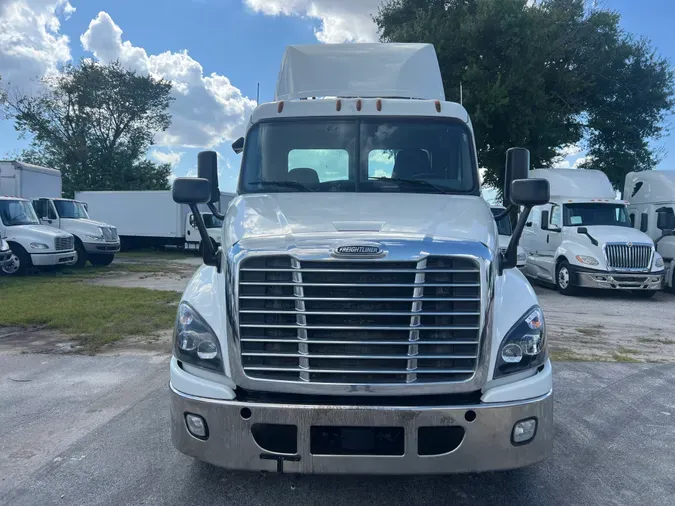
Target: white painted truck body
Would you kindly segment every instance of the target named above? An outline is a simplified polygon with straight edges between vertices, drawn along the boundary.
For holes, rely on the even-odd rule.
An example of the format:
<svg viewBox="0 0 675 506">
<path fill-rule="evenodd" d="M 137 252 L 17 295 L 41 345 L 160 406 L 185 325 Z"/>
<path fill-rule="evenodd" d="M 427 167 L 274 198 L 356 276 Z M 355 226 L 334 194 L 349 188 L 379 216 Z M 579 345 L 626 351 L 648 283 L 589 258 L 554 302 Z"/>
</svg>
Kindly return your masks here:
<svg viewBox="0 0 675 506">
<path fill-rule="evenodd" d="M 184 205 L 177 204 L 173 201 L 171 191 L 85 191 L 76 193 L 76 199 L 87 203 L 89 213 L 93 218 L 111 223 L 115 226 L 123 244 L 127 241 L 139 241 L 148 240 L 155 244 L 170 244 L 183 246 L 187 249 L 198 249 L 200 241 L 200 236 L 193 222 L 189 208 Z M 219 245 L 221 241 L 220 222 L 218 226 L 209 228 L 209 234 Z M 222 192 L 221 197 L 221 209 L 225 209 L 234 195 Z M 205 207 L 202 214 L 213 216 Z"/>
<path fill-rule="evenodd" d="M 569 169 L 536 169 L 530 172 L 530 177 L 548 179 L 552 195 L 548 205 L 534 207 L 521 239 L 521 244 L 527 255 L 527 263 L 524 272 L 528 277 L 555 284 L 562 293 L 570 294 L 577 288 L 593 288 L 631 290 L 649 296 L 663 287 L 663 264 L 650 237 L 630 226 L 625 201 L 616 200 L 616 195 L 606 175 L 599 170 Z"/>
<path fill-rule="evenodd" d="M 675 285 L 675 236 L 669 235 L 664 237 L 662 231 L 657 228 L 658 213 L 661 209 L 669 213 L 675 213 L 675 171 L 663 170 L 653 171 L 631 172 L 626 175 L 623 196 L 628 201 L 628 210 L 632 225 L 638 230 L 648 235 L 652 240 L 656 241 L 657 252 L 663 257 L 666 266 L 665 285 L 672 290 Z"/>
<path fill-rule="evenodd" d="M 545 328 L 535 292 L 518 269 L 498 269 L 500 249 L 497 227 L 489 206 L 480 196 L 473 132 L 468 114 L 460 104 L 446 102 L 433 46 L 421 44 L 351 44 L 288 48 L 280 74 L 276 101 L 256 107 L 247 128 L 238 195 L 229 206 L 224 223 L 219 267 L 204 265 L 197 271 L 182 296 L 170 369 L 172 440 L 178 451 L 225 468 L 306 473 L 392 474 L 445 473 L 521 467 L 544 459 L 552 450 L 552 372 L 543 343 Z M 393 178 L 403 148 L 389 167 L 386 148 L 365 154 L 370 136 L 361 135 L 362 147 L 351 132 L 371 128 L 385 137 L 395 131 L 388 123 L 428 140 L 417 128 L 452 132 L 453 151 L 443 142 L 415 150 L 434 168 L 462 152 L 451 181 L 465 189 L 445 192 Z M 532 358 L 509 369 L 503 364 L 504 347 L 522 335 L 524 325 L 539 337 Z M 359 177 L 369 156 L 393 177 L 374 181 Z M 289 179 L 260 184 L 266 170 L 305 175 L 313 181 Z M 338 137 L 344 140 L 344 149 L 334 149 L 327 170 L 317 161 Z M 518 443 L 525 426 L 537 429 L 526 442 Z M 304 149 L 321 151 L 297 160 Z M 306 138 L 325 130 L 321 141 Z M 355 187 L 373 184 L 372 192 Z M 404 134 L 397 142 L 408 142 L 412 137 Z"/>
<path fill-rule="evenodd" d="M 62 178 L 59 170 L 37 166 L 13 160 L 0 161 L 0 195 L 19 197 L 31 200 L 42 197 L 62 197 Z"/>
<path fill-rule="evenodd" d="M 24 274 L 29 267 L 57 266 L 72 263 L 76 257 L 74 249 L 74 236 L 64 231 L 41 225 L 29 200 L 16 197 L 0 196 L 0 237 L 5 238 L 12 252 L 11 259 L 2 266 L 2 270 L 5 274 L 12 275 Z"/>
</svg>

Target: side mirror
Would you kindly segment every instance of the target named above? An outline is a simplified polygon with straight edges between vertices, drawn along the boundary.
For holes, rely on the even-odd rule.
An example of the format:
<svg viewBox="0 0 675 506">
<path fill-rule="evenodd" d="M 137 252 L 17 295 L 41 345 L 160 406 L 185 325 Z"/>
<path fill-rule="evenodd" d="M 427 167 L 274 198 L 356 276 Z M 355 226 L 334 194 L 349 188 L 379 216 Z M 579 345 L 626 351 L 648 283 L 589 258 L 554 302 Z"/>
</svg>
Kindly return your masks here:
<svg viewBox="0 0 675 506">
<path fill-rule="evenodd" d="M 527 149 L 514 147 L 507 150 L 506 155 L 506 159 L 503 198 L 505 207 L 512 203 L 518 205 L 512 198 L 512 183 L 517 180 L 523 179 L 527 179 L 530 167 L 530 154 Z"/>
<path fill-rule="evenodd" d="M 177 178 L 174 182 L 172 192 L 174 202 L 181 204 L 193 205 L 207 203 L 211 197 L 209 181 L 202 178 Z"/>
<path fill-rule="evenodd" d="M 220 192 L 218 182 L 217 153 L 214 151 L 206 151 L 198 153 L 198 178 L 207 180 L 210 186 L 210 199 L 205 203 L 214 204 L 220 201 Z"/>
<path fill-rule="evenodd" d="M 232 146 L 233 151 L 237 154 L 239 154 L 243 152 L 244 146 L 244 141 L 245 141 L 244 137 L 240 137 L 240 138 L 233 142 L 231 146 Z"/>
<path fill-rule="evenodd" d="M 511 186 L 510 199 L 513 204 L 520 206 L 531 207 L 548 203 L 550 199 L 550 186 L 548 180 L 542 179 L 518 179 L 511 182 Z"/>
<path fill-rule="evenodd" d="M 577 229 L 577 233 L 581 235 L 586 235 L 594 246 L 598 246 L 598 242 L 593 236 L 592 237 L 588 231 L 587 227 L 578 227 Z"/>
<path fill-rule="evenodd" d="M 669 209 L 665 210 L 658 210 L 657 224 L 657 228 L 663 232 L 675 230 L 675 214 Z"/>
<path fill-rule="evenodd" d="M 543 210 L 541 216 L 541 228 L 544 230 L 549 230 L 550 216 L 550 212 L 547 210 Z"/>
</svg>

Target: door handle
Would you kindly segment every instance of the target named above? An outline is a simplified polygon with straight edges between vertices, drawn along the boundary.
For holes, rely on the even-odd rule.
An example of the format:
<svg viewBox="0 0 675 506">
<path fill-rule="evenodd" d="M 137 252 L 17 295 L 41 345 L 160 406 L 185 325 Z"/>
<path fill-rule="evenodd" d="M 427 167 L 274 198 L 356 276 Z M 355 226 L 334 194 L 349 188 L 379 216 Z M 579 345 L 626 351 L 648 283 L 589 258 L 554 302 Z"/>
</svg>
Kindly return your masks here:
<svg viewBox="0 0 675 506">
<path fill-rule="evenodd" d="M 547 235 L 547 241 L 546 239 L 547 245 L 549 243 L 549 239 L 550 235 L 548 233 Z"/>
</svg>

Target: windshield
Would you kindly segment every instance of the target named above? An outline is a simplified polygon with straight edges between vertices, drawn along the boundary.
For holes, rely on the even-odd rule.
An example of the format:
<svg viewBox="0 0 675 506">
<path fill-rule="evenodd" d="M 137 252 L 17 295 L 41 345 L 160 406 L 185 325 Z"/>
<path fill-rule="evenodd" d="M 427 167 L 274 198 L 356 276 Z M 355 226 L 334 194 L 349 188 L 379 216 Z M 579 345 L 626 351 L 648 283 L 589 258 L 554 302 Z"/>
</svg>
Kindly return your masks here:
<svg viewBox="0 0 675 506">
<path fill-rule="evenodd" d="M 583 203 L 585 204 L 565 204 L 563 222 L 564 226 L 588 226 L 599 225 L 620 226 L 631 227 L 625 205 L 621 204 Z"/>
<path fill-rule="evenodd" d="M 223 224 L 223 221 L 219 219 L 212 214 L 203 214 L 203 218 L 206 228 L 221 228 Z"/>
<path fill-rule="evenodd" d="M 498 234 L 503 235 L 510 236 L 512 233 L 512 229 L 510 220 L 509 215 L 505 217 L 496 221 L 498 229 Z M 504 212 L 504 209 L 496 208 L 491 208 L 494 217 Z"/>
<path fill-rule="evenodd" d="M 83 203 L 74 201 L 64 200 L 54 200 L 55 207 L 60 218 L 81 219 L 88 219 L 89 216 Z"/>
<path fill-rule="evenodd" d="M 40 224 L 32 206 L 30 202 L 21 200 L 0 200 L 0 218 L 5 226 L 29 225 Z"/>
<path fill-rule="evenodd" d="M 454 193 L 478 194 L 477 173 L 470 131 L 462 121 L 447 119 L 368 119 L 360 120 L 312 119 L 261 123 L 250 130 L 246 141 L 240 183 L 240 193 L 265 192 L 297 192 L 301 191 L 340 192 Z"/>
</svg>

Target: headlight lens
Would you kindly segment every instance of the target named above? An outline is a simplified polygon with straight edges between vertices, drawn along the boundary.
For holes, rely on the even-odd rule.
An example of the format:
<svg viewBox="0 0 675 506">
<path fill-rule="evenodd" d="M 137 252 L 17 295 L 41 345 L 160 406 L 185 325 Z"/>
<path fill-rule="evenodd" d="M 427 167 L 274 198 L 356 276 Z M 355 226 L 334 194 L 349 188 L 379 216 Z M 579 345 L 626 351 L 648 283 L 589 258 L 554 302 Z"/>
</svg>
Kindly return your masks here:
<svg viewBox="0 0 675 506">
<path fill-rule="evenodd" d="M 223 372 L 223 361 L 218 339 L 210 327 L 193 308 L 186 303 L 180 303 L 174 334 L 174 353 L 177 359 L 195 366 L 221 373 Z"/>
<path fill-rule="evenodd" d="M 49 246 L 47 244 L 34 242 L 29 244 L 32 249 L 39 249 L 44 250 L 49 249 Z"/>
<path fill-rule="evenodd" d="M 518 253 L 517 258 L 517 259 L 519 262 L 523 262 L 526 261 L 526 253 L 524 252 L 520 252 L 522 253 Z"/>
<path fill-rule="evenodd" d="M 495 378 L 537 367 L 543 364 L 546 359 L 546 333 L 543 312 L 538 306 L 534 306 L 514 325 L 503 340 L 499 350 L 494 374 Z"/>
<path fill-rule="evenodd" d="M 599 263 L 597 259 L 591 256 L 579 255 L 576 256 L 577 261 L 583 264 L 594 266 L 598 265 Z"/>
<path fill-rule="evenodd" d="M 660 269 L 664 267 L 664 261 L 661 255 L 657 253 L 655 257 L 654 263 L 654 267 L 658 268 Z"/>
</svg>

